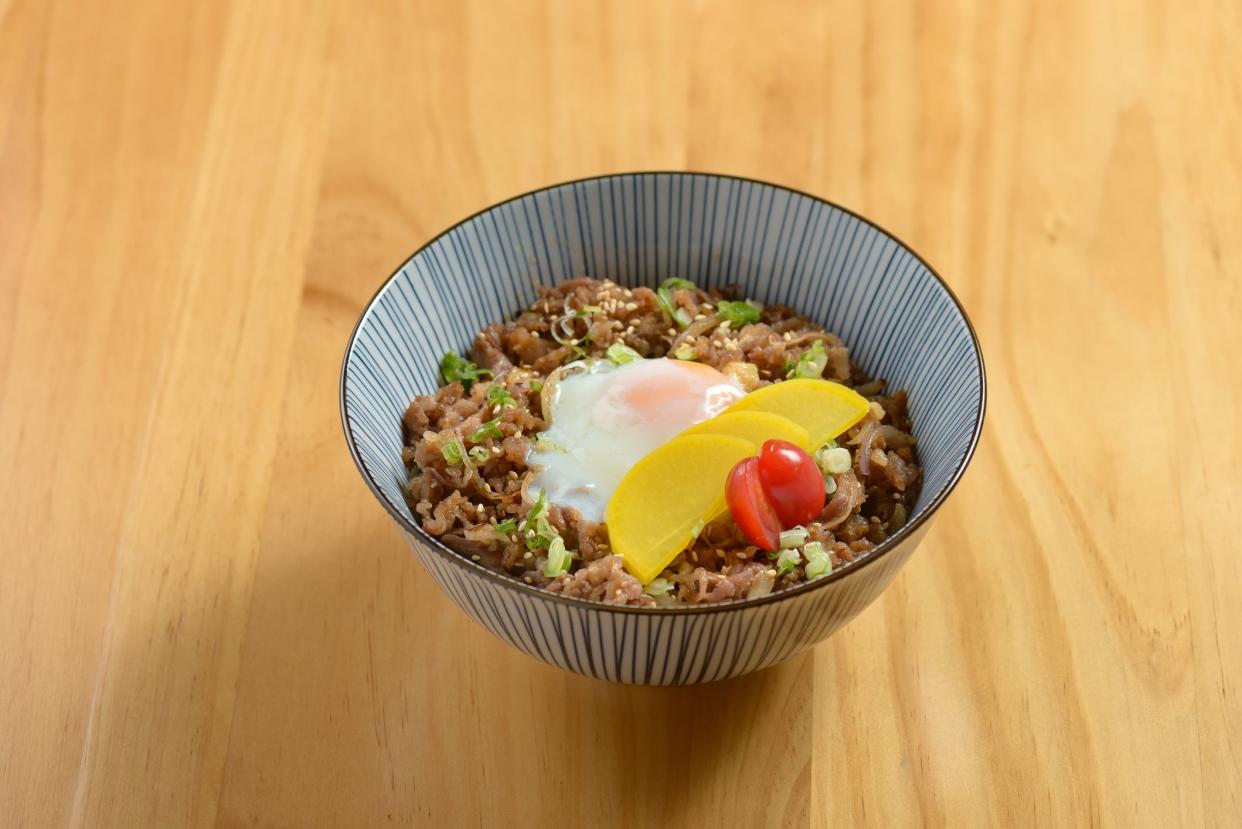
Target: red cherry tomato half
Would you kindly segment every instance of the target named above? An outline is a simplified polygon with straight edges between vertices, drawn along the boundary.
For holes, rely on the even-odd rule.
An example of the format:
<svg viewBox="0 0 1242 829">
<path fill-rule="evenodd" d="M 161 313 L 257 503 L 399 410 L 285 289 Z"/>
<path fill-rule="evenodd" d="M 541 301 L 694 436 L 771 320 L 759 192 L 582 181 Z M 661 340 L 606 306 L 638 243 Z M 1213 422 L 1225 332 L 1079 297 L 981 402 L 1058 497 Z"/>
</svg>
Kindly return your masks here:
<svg viewBox="0 0 1242 829">
<path fill-rule="evenodd" d="M 759 458 L 752 456 L 739 461 L 731 471 L 726 484 L 726 500 L 734 520 L 751 543 L 765 551 L 773 551 L 779 548 L 780 522 L 760 482 L 758 472 Z"/>
<path fill-rule="evenodd" d="M 810 523 L 822 512 L 825 502 L 824 478 L 812 456 L 795 444 L 781 440 L 768 440 L 762 445 L 758 461 L 758 478 L 773 508 L 785 528 Z"/>
</svg>

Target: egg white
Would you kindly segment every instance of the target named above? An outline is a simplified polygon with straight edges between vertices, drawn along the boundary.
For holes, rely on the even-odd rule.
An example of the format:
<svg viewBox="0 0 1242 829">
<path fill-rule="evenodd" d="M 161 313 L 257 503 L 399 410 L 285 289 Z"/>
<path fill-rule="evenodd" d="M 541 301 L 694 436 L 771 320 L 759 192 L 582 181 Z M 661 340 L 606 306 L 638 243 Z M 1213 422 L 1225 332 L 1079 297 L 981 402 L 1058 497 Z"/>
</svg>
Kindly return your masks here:
<svg viewBox="0 0 1242 829">
<path fill-rule="evenodd" d="M 608 499 L 628 470 L 641 458 L 691 425 L 717 415 L 745 393 L 741 386 L 723 374 L 716 378 L 697 376 L 673 359 L 635 360 L 617 367 L 607 361 L 592 361 L 583 371 L 563 377 L 557 385 L 549 411 L 551 424 L 526 459 L 535 472 L 529 491 L 545 490 L 550 503 L 573 508 L 590 521 L 603 522 Z M 672 385 L 678 392 L 661 397 L 657 410 L 635 408 L 625 397 L 637 387 L 655 382 Z"/>
</svg>

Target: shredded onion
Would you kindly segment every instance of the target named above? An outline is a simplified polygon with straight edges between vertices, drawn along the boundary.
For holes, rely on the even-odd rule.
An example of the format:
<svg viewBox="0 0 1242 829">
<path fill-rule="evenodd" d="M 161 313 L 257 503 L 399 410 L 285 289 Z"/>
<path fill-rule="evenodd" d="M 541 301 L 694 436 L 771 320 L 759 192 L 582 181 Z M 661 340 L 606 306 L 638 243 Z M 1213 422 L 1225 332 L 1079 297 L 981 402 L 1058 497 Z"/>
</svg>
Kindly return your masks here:
<svg viewBox="0 0 1242 829">
<path fill-rule="evenodd" d="M 870 453 L 878 431 L 878 422 L 870 421 L 863 428 L 857 437 L 859 447 L 856 453 L 860 472 L 864 475 L 870 475 Z"/>
<path fill-rule="evenodd" d="M 496 540 L 498 535 L 494 525 L 486 523 L 464 528 L 462 534 L 468 540 L 478 542 L 490 542 Z"/>
<path fill-rule="evenodd" d="M 820 515 L 819 522 L 824 529 L 831 530 L 841 523 L 861 504 L 865 497 L 865 489 L 851 470 L 836 476 L 837 489 Z"/>
<path fill-rule="evenodd" d="M 524 477 L 520 490 L 521 503 L 529 505 L 533 505 L 537 499 L 537 496 L 533 495 L 529 492 L 529 488 L 534 476 L 529 474 Z"/>
<path fill-rule="evenodd" d="M 751 585 L 746 595 L 747 600 L 767 595 L 772 592 L 775 580 L 766 569 L 759 574 Z"/>
<path fill-rule="evenodd" d="M 791 339 L 787 342 L 788 347 L 799 347 L 807 345 L 816 340 L 823 342 L 827 347 L 837 347 L 843 344 L 839 338 L 827 332 L 814 331 L 805 333 Z M 779 327 L 774 326 L 774 330 L 780 330 Z M 792 327 L 799 327 L 796 324 Z"/>
<path fill-rule="evenodd" d="M 721 318 L 715 315 L 710 315 L 701 320 L 694 320 L 674 339 L 670 349 L 670 353 L 690 338 L 700 336 L 710 331 L 721 324 Z"/>
<path fill-rule="evenodd" d="M 884 388 L 886 384 L 884 380 L 880 379 L 876 379 L 868 382 L 857 387 L 855 390 L 858 394 L 864 397 L 872 397 L 880 393 Z"/>
<path fill-rule="evenodd" d="M 552 408 L 560 381 L 567 376 L 585 371 L 587 367 L 585 363 L 580 360 L 558 367 L 551 371 L 543 382 L 543 386 L 540 393 L 540 401 L 543 418 L 550 427 L 552 421 Z"/>
<path fill-rule="evenodd" d="M 859 469 L 864 475 L 870 474 L 872 459 L 871 455 L 872 449 L 897 448 L 910 446 L 915 443 L 915 437 L 891 425 L 870 422 L 863 430 L 859 437 L 858 461 Z M 877 440 L 880 441 L 879 446 L 875 446 Z"/>
</svg>

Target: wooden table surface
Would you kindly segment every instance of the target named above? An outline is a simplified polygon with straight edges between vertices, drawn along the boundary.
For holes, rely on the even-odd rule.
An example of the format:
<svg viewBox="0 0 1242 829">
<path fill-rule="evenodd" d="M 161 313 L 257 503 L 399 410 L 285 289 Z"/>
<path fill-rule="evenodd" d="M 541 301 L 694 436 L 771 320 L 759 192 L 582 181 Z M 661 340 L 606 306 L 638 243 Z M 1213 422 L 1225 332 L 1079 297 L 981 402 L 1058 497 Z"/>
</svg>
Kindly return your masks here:
<svg viewBox="0 0 1242 829">
<path fill-rule="evenodd" d="M 510 3 L 0 2 L 0 826 L 422 826 L 1237 825 L 1242 813 L 1242 150 L 1242 11 L 1237 3 L 771 3 Z M 337 378 L 344 342 L 362 306 L 391 268 L 430 236 L 478 208 L 533 187 L 600 172 L 681 168 L 751 175 L 804 189 L 860 210 L 908 241 L 944 274 L 974 317 L 990 367 L 991 407 L 979 456 L 911 563 L 877 602 L 829 642 L 774 669 L 724 684 L 672 690 L 619 687 L 559 672 L 497 642 L 452 605 L 417 564 L 353 468 L 337 420 Z"/>
</svg>

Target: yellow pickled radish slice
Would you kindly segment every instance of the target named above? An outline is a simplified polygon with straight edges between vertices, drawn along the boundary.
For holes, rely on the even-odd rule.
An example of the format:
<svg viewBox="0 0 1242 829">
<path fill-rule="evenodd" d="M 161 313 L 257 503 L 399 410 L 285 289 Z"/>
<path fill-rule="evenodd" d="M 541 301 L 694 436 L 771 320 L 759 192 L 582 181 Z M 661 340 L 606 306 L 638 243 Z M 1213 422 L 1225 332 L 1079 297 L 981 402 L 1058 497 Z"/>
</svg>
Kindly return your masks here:
<svg viewBox="0 0 1242 829">
<path fill-rule="evenodd" d="M 809 437 L 806 429 L 784 416 L 765 411 L 754 410 L 752 411 L 728 411 L 717 416 L 692 426 L 683 431 L 680 435 L 699 434 L 720 434 L 736 436 L 747 440 L 760 447 L 766 440 L 773 439 L 788 441 L 808 450 L 812 448 L 808 443 Z"/>
<path fill-rule="evenodd" d="M 775 413 L 784 416 L 806 429 L 809 441 L 806 448 L 812 450 L 840 435 L 863 418 L 869 409 L 869 401 L 848 387 L 831 381 L 801 378 L 775 383 L 751 392 L 730 406 L 721 416 L 740 411 L 759 411 Z"/>
<path fill-rule="evenodd" d="M 613 492 L 606 509 L 606 520 L 611 547 L 622 558 L 627 570 L 644 584 L 649 583 L 695 538 L 702 527 L 726 511 L 725 485 L 729 472 L 738 461 L 757 452 L 756 444 L 739 437 L 721 434 L 696 434 L 676 437 L 652 451 L 630 469 Z"/>
</svg>

